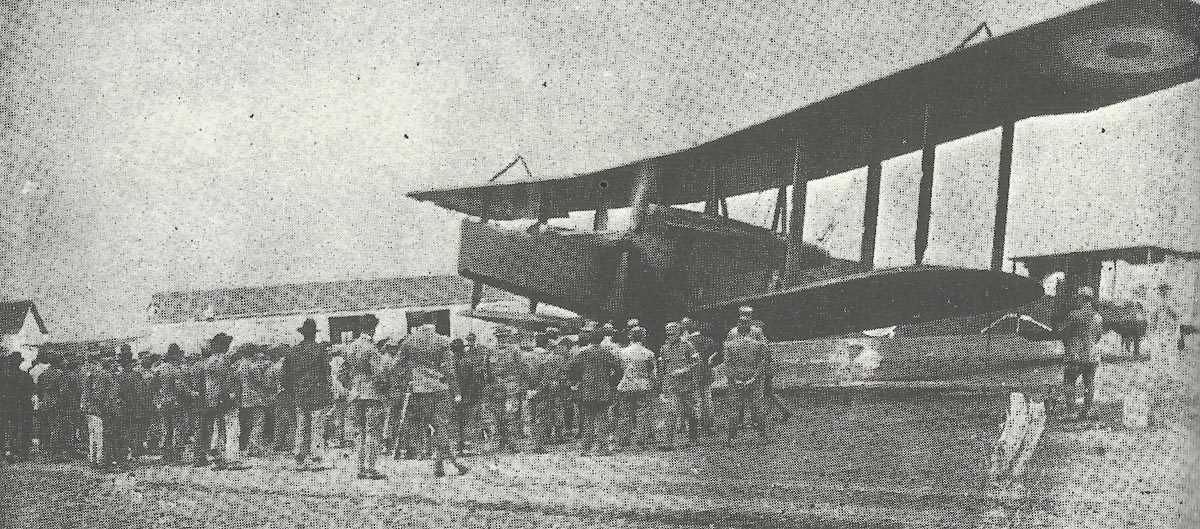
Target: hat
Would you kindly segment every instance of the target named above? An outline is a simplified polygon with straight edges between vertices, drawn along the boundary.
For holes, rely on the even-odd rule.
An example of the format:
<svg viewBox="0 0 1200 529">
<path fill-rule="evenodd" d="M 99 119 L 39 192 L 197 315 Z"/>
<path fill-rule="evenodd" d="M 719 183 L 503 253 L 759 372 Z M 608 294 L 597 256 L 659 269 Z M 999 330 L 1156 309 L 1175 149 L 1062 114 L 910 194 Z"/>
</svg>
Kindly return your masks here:
<svg viewBox="0 0 1200 529">
<path fill-rule="evenodd" d="M 630 329 L 637 327 L 640 327 L 640 322 L 637 318 L 633 318 L 626 321 L 626 327 Z"/>
<path fill-rule="evenodd" d="M 184 355 L 182 348 L 177 344 L 173 343 L 168 346 L 165 358 L 171 360 L 181 359 Z"/>
<path fill-rule="evenodd" d="M 128 364 L 133 362 L 133 356 L 131 351 L 123 347 L 116 356 L 117 362 L 123 365 Z"/>
<path fill-rule="evenodd" d="M 223 332 L 214 335 L 210 342 L 210 349 L 215 355 L 218 351 L 222 353 L 226 352 L 232 343 L 233 337 Z"/>
<path fill-rule="evenodd" d="M 1077 294 L 1078 296 L 1090 299 L 1094 299 L 1095 295 L 1092 287 L 1085 286 L 1078 289 Z"/>
<path fill-rule="evenodd" d="M 307 318 L 303 323 L 297 330 L 299 333 L 304 334 L 314 333 L 318 330 L 315 322 L 312 318 Z"/>
<path fill-rule="evenodd" d="M 648 333 L 646 329 L 640 326 L 636 326 L 631 328 L 629 332 L 629 336 L 631 340 L 640 341 L 644 341 L 647 337 Z"/>
<path fill-rule="evenodd" d="M 753 314 L 753 308 L 748 306 L 743 306 L 739 308 L 739 320 L 743 320 L 748 321 L 752 320 Z"/>
<path fill-rule="evenodd" d="M 103 353 L 101 349 L 97 347 L 93 348 L 89 347 L 86 353 L 86 357 L 89 359 L 98 359 L 102 357 Z"/>
<path fill-rule="evenodd" d="M 551 339 L 555 339 L 561 336 L 561 332 L 559 328 L 553 327 L 548 327 L 545 332 L 545 336 Z"/>
<path fill-rule="evenodd" d="M 668 332 L 681 330 L 681 325 L 677 322 L 668 322 L 663 328 Z"/>
<path fill-rule="evenodd" d="M 591 320 L 587 320 L 581 327 L 581 332 L 594 332 L 598 326 L 598 322 Z"/>
</svg>

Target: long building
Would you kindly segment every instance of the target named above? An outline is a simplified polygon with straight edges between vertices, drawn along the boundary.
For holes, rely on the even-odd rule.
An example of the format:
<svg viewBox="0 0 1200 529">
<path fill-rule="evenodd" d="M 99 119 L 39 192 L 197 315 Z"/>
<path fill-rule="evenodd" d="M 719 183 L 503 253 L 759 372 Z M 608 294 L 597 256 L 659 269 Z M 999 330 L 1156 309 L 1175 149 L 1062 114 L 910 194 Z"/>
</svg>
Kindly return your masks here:
<svg viewBox="0 0 1200 529">
<path fill-rule="evenodd" d="M 228 333 L 239 343 L 293 343 L 300 339 L 296 329 L 308 318 L 314 319 L 318 328 L 318 341 L 341 343 L 358 335 L 361 316 L 374 315 L 379 321 L 377 337 L 393 337 L 405 335 L 421 319 L 433 318 L 440 333 L 458 337 L 493 325 L 460 315 L 472 305 L 472 283 L 456 275 L 423 276 L 307 283 L 156 293 L 149 308 L 150 333 L 138 347 L 157 351 L 164 350 L 171 343 L 178 343 L 186 349 L 197 346 L 218 332 Z M 485 288 L 479 302 L 490 304 L 518 303 L 518 298 L 500 290 Z"/>
</svg>

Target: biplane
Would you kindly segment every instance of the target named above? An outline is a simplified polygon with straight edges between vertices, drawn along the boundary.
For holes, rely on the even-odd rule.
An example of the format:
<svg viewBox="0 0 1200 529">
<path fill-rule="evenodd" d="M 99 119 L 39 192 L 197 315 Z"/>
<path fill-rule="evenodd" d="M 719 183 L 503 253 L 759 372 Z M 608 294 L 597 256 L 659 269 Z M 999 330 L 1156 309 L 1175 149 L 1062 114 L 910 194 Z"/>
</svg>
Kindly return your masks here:
<svg viewBox="0 0 1200 529">
<path fill-rule="evenodd" d="M 459 273 L 478 284 L 498 287 L 531 299 L 530 315 L 477 314 L 492 321 L 538 322 L 533 310 L 543 301 L 593 319 L 639 318 L 652 329 L 683 315 L 695 315 L 719 324 L 731 324 L 740 305 L 752 305 L 775 339 L 796 340 L 1013 308 L 1044 296 L 1038 282 L 1002 270 L 1015 124 L 1030 117 L 1091 111 L 1197 79 L 1198 5 L 1186 0 L 1139 1 L 1110 0 L 955 50 L 950 53 L 706 143 L 593 172 L 546 179 L 527 178 L 410 193 L 409 197 L 469 215 L 462 223 Z M 1001 128 L 991 263 L 987 269 L 924 265 L 929 236 L 937 145 L 995 128 Z M 827 250 L 804 240 L 807 182 L 864 167 L 868 168 L 860 260 L 834 259 Z M 876 269 L 874 259 L 883 160 L 921 151 L 921 170 L 914 241 L 914 265 Z M 729 218 L 726 196 L 775 191 L 775 216 L 770 229 Z M 582 211 L 594 211 L 592 231 L 568 231 L 549 226 L 549 220 Z M 608 211 L 628 207 L 633 212 L 628 229 L 609 230 Z M 533 220 L 529 229 L 507 229 L 498 221 Z M 678 207 L 701 203 L 703 212 Z"/>
</svg>

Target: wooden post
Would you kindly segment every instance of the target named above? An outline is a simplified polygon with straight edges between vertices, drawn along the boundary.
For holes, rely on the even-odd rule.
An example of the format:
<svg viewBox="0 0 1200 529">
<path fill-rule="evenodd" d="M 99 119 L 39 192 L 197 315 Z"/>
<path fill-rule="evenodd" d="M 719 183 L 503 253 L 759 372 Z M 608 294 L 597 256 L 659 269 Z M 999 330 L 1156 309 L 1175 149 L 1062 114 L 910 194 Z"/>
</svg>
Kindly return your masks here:
<svg viewBox="0 0 1200 529">
<path fill-rule="evenodd" d="M 797 271 L 802 265 L 801 260 L 803 240 L 808 174 L 811 169 L 802 157 L 803 143 L 798 140 L 795 146 L 795 151 L 792 176 L 792 190 L 790 218 L 788 224 L 788 249 L 786 265 L 786 271 Z"/>
<path fill-rule="evenodd" d="M 917 210 L 917 218 L 914 242 L 915 264 L 922 264 L 929 241 L 929 237 L 932 200 L 932 194 L 934 179 L 935 155 L 936 145 L 931 138 L 930 121 L 930 107 L 926 103 L 924 116 L 922 162 L 922 176 L 920 183 Z"/>
<path fill-rule="evenodd" d="M 997 190 L 996 209 L 993 233 L 993 239 L 991 261 L 991 270 L 996 271 L 1002 270 L 1005 247 L 1007 218 L 1010 192 L 1011 172 L 1014 136 L 1015 132 L 1015 122 L 1009 121 L 1002 126 L 1002 132 Z"/>
<path fill-rule="evenodd" d="M 868 166 L 863 222 L 863 229 L 860 252 L 860 262 L 874 269 L 874 260 L 881 186 L 882 162 L 874 158 Z"/>
</svg>

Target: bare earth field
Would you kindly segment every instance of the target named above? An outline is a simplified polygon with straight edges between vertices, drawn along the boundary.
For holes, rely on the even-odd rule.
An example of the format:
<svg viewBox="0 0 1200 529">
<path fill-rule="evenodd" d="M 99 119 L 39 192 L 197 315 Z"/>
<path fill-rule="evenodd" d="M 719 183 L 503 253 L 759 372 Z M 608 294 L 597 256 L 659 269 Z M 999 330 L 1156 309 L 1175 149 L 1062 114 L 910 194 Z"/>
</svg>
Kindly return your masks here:
<svg viewBox="0 0 1200 529">
<path fill-rule="evenodd" d="M 860 389 L 791 392 L 787 402 L 797 413 L 789 425 L 775 425 L 776 444 L 762 448 L 752 432 L 730 450 L 714 437 L 687 451 L 622 454 L 610 457 L 581 457 L 561 446 L 547 455 L 493 455 L 468 458 L 473 471 L 465 477 L 432 478 L 429 462 L 383 462 L 387 482 L 354 480 L 351 458 L 340 459 L 334 471 L 302 474 L 287 470 L 284 457 L 254 460 L 255 469 L 239 473 L 142 464 L 127 474 L 97 475 L 78 464 L 56 465 L 36 461 L 0 467 L 0 491 L 5 497 L 0 527 L 204 528 L 457 527 L 987 527 L 1197 527 L 1196 504 L 1183 501 L 1195 492 L 1194 419 L 1183 405 L 1167 406 L 1169 418 L 1149 431 L 1122 430 L 1118 403 L 1102 404 L 1099 420 L 1089 423 L 1052 422 L 1024 480 L 1024 490 L 998 492 L 985 483 L 989 452 L 1008 402 L 1004 392 L 949 393 L 944 391 Z M 1106 377 L 1120 377 L 1122 365 L 1110 365 Z"/>
</svg>

